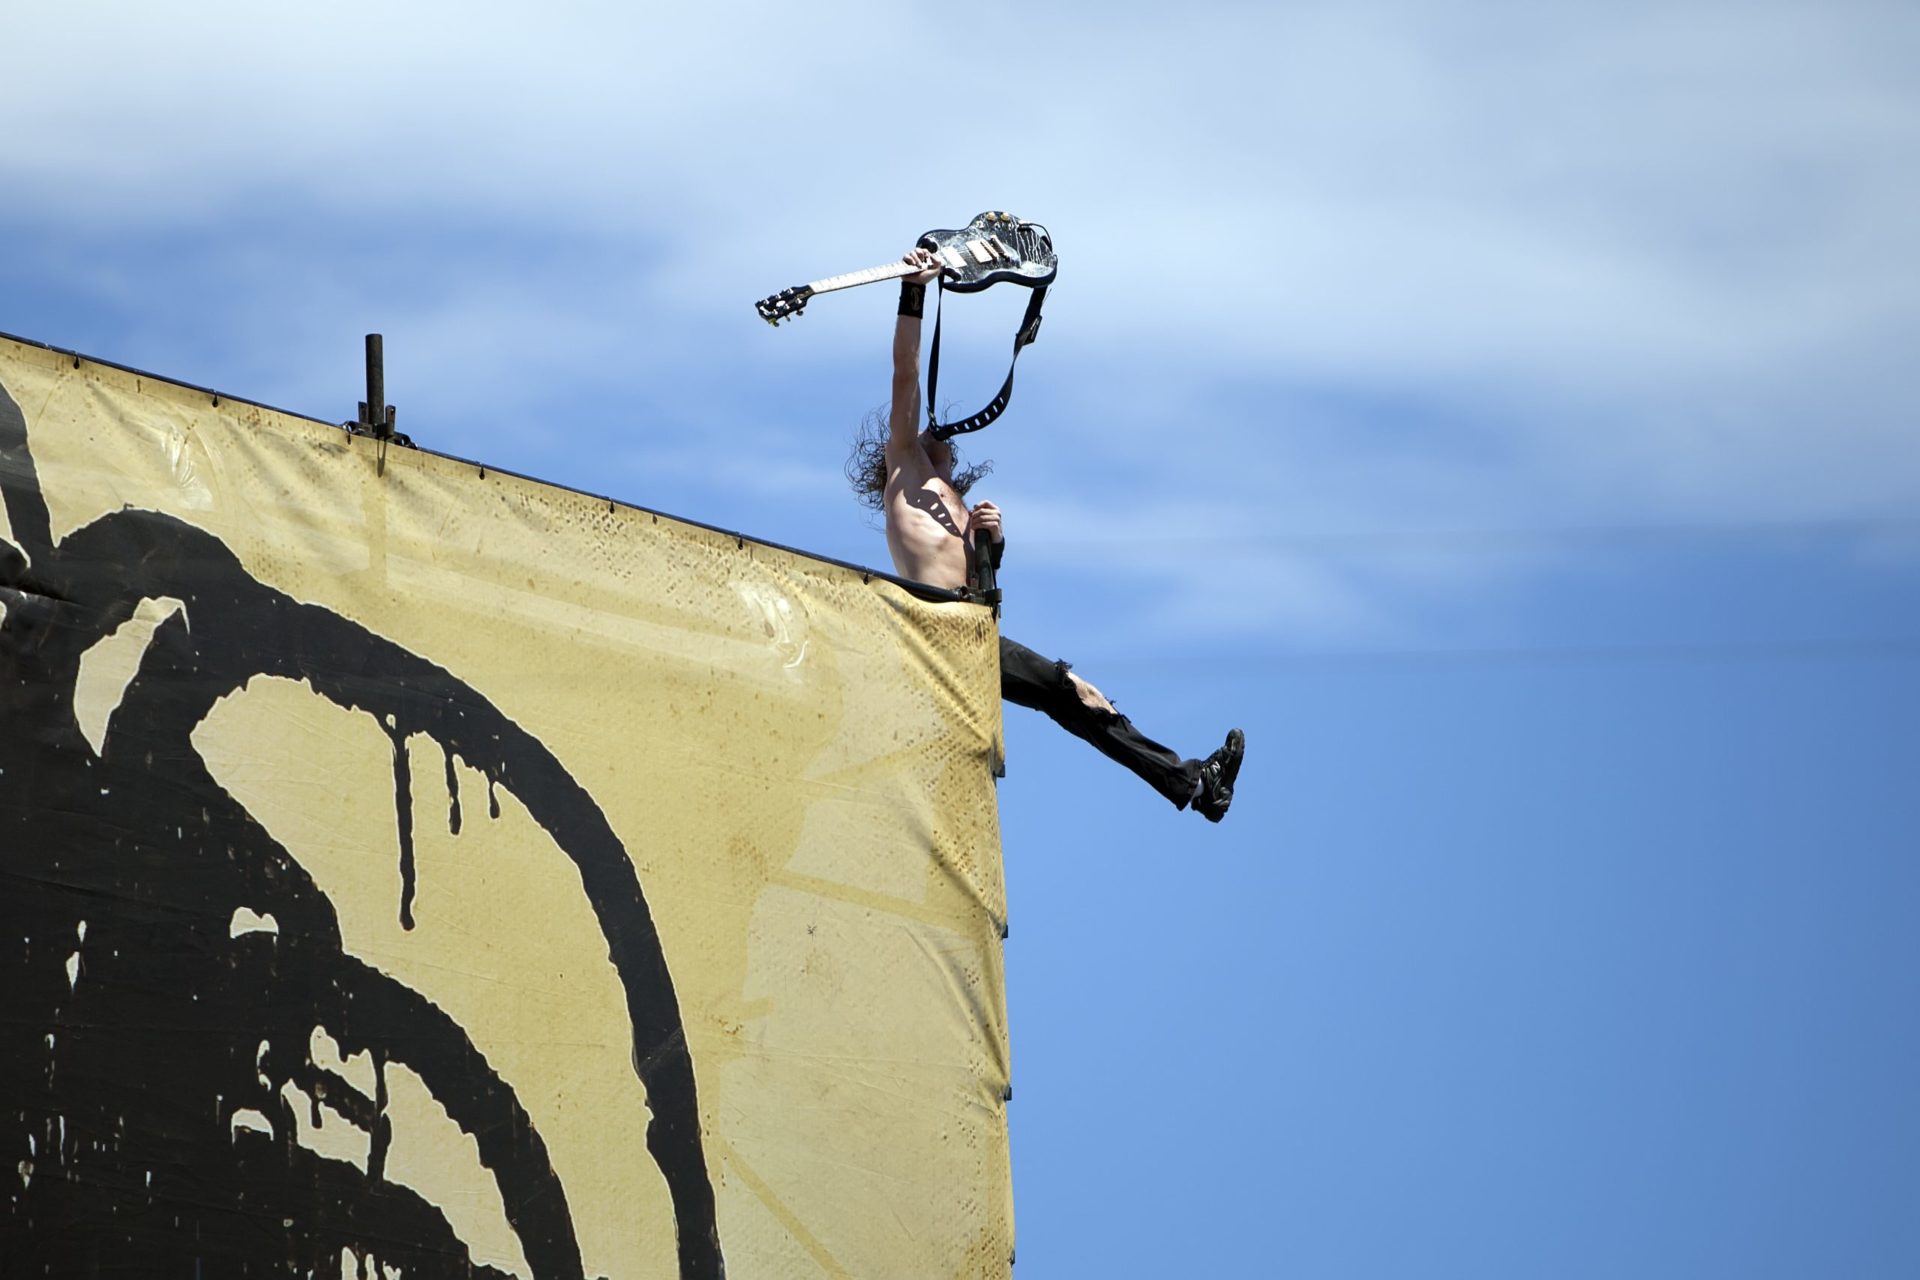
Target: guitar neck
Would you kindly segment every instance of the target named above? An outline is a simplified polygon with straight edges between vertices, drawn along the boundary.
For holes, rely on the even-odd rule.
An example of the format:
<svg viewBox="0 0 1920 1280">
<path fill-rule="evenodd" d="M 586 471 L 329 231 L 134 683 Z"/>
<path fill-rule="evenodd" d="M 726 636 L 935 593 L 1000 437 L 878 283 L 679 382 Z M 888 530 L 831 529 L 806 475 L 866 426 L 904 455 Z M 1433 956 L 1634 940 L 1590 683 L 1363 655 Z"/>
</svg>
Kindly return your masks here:
<svg viewBox="0 0 1920 1280">
<path fill-rule="evenodd" d="M 811 283 L 805 287 L 815 295 L 906 276 L 925 269 L 919 266 L 899 261 L 831 277 Z"/>
</svg>

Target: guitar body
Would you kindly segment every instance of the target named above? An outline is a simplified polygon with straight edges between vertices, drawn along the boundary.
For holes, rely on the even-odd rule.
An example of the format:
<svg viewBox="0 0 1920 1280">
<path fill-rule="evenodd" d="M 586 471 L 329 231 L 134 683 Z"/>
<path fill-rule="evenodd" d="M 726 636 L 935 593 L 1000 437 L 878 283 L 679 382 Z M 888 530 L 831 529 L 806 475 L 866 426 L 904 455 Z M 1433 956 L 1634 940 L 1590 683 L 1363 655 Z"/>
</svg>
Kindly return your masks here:
<svg viewBox="0 0 1920 1280">
<path fill-rule="evenodd" d="M 977 292 L 1004 281 L 1031 288 L 1050 284 L 1057 277 L 1057 258 L 1047 228 L 1005 213 L 989 212 L 978 215 L 962 229 L 929 231 L 920 237 L 917 246 L 929 249 L 944 263 L 941 285 L 947 291 L 962 293 Z"/>
<path fill-rule="evenodd" d="M 916 244 L 933 252 L 942 264 L 941 288 L 958 293 L 978 292 L 1004 281 L 1034 288 L 1050 285 L 1057 275 L 1057 258 L 1047 228 L 1000 211 L 980 214 L 960 229 L 927 231 Z M 809 299 L 818 294 L 913 274 L 918 268 L 897 262 L 782 290 L 754 305 L 762 318 L 775 325 L 800 314 Z"/>
</svg>

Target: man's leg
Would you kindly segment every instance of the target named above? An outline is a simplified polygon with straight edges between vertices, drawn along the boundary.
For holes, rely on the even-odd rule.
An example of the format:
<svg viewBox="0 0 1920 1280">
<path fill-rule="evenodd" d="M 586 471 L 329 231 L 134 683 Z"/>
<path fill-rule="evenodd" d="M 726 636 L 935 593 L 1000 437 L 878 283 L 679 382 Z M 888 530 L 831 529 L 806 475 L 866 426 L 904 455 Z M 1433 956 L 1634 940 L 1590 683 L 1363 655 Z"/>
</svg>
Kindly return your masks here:
<svg viewBox="0 0 1920 1280">
<path fill-rule="evenodd" d="M 1007 701 L 1039 711 L 1151 785 L 1178 808 L 1185 808 L 1191 802 L 1203 762 L 1184 758 L 1138 731 L 1099 691 L 1069 670 L 1067 663 L 1050 660 L 1014 640 L 1000 638 L 1002 696 Z"/>
</svg>

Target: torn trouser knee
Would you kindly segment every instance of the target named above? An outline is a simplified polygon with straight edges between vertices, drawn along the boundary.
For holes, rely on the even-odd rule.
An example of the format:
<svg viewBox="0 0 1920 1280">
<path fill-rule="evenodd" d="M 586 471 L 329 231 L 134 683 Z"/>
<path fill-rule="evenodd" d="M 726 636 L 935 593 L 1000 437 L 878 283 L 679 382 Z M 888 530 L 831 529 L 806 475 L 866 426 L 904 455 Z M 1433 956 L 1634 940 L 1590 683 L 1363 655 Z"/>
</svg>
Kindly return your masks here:
<svg viewBox="0 0 1920 1280">
<path fill-rule="evenodd" d="M 1039 711 L 1151 785 L 1177 807 L 1185 807 L 1191 797 L 1196 765 L 1140 732 L 1124 714 L 1084 703 L 1069 676 L 1070 664 L 1046 658 L 1018 642 L 1000 638 L 1002 693 L 1004 700 Z"/>
</svg>

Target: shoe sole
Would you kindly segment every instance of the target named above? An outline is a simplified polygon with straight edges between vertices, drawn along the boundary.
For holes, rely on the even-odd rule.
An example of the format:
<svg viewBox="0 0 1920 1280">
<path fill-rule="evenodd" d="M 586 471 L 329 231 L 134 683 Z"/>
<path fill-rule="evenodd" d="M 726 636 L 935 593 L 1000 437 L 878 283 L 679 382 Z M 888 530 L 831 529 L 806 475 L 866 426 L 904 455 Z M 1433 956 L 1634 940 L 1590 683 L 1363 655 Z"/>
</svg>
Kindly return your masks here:
<svg viewBox="0 0 1920 1280">
<path fill-rule="evenodd" d="M 1236 728 L 1229 731 L 1225 744 L 1227 758 L 1222 768 L 1223 783 L 1230 794 L 1237 778 L 1244 755 L 1245 741 L 1243 732 Z"/>
</svg>

